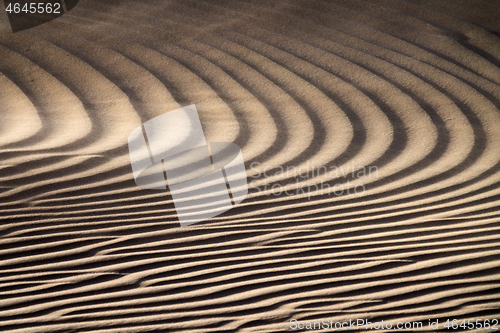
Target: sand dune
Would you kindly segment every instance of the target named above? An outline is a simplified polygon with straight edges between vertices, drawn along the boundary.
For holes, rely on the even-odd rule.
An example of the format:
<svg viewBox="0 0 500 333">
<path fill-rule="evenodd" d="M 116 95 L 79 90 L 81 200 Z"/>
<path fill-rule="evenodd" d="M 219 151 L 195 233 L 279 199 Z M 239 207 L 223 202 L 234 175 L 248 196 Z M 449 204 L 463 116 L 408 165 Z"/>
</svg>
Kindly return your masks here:
<svg viewBox="0 0 500 333">
<path fill-rule="evenodd" d="M 484 0 L 394 0 L 110 1 L 82 0 L 71 12 L 46 24 L 13 35 L 5 15 L 0 15 L 0 138 L 0 332 L 280 332 L 290 330 L 290 320 L 306 321 L 367 319 L 373 322 L 439 321 L 441 332 L 446 319 L 500 319 L 500 2 Z M 232 210 L 204 222 L 180 228 L 170 192 L 147 191 L 135 186 L 127 146 L 128 135 L 140 124 L 166 112 L 195 103 L 208 142 L 233 142 L 241 147 L 251 187 L 247 199 Z M 308 175 L 285 171 L 304 169 Z"/>
</svg>

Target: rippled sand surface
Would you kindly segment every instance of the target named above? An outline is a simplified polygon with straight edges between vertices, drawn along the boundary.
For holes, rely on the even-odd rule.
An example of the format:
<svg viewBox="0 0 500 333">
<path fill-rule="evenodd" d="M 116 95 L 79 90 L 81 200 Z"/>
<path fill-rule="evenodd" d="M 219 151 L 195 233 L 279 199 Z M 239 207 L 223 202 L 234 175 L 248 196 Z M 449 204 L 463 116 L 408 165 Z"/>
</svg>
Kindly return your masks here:
<svg viewBox="0 0 500 333">
<path fill-rule="evenodd" d="M 500 2 L 496 0 L 302 0 L 83 1 L 64 17 L 13 35 L 4 11 L 0 18 L 0 331 L 25 333 L 56 332 L 265 332 L 289 331 L 291 318 L 300 321 L 366 319 L 385 322 L 499 318 L 500 300 Z M 157 115 L 195 103 L 208 141 L 234 142 L 241 147 L 251 188 L 246 201 L 224 214 L 193 226 L 180 228 L 170 193 L 141 190 L 133 180 L 126 139 L 134 128 Z M 321 166 L 330 172 L 300 176 L 278 170 L 295 167 L 313 170 Z M 377 172 L 359 176 L 357 171 L 371 167 Z"/>
</svg>

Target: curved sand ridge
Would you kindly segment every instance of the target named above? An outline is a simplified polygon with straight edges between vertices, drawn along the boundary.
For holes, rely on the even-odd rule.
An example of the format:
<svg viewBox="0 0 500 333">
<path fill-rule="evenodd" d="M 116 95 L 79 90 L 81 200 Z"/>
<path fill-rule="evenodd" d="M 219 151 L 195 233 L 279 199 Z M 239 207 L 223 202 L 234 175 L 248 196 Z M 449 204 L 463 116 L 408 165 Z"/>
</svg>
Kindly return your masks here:
<svg viewBox="0 0 500 333">
<path fill-rule="evenodd" d="M 290 1 L 122 1 L 102 2 L 87 0 L 58 20 L 12 35 L 4 17 L 0 23 L 0 156 L 1 257 L 0 272 L 0 330 L 11 332 L 221 332 L 249 331 L 278 332 L 289 330 L 289 319 L 342 321 L 360 318 L 386 322 L 458 319 L 498 318 L 500 277 L 499 197 L 500 193 L 500 5 L 494 1 L 479 0 L 409 1 L 382 0 Z M 126 138 L 142 122 L 190 103 L 197 106 L 208 142 L 236 142 L 242 149 L 251 188 L 247 199 L 229 212 L 199 224 L 179 228 L 170 194 L 143 190 L 134 185 Z M 311 170 L 324 166 L 327 174 L 310 173 L 307 177 L 279 171 L 279 167 Z M 357 171 L 376 166 L 376 173 L 358 177 Z M 275 195 L 278 188 L 294 195 Z M 334 193 L 335 185 L 350 192 Z M 313 191 L 328 184 L 331 191 Z"/>
</svg>

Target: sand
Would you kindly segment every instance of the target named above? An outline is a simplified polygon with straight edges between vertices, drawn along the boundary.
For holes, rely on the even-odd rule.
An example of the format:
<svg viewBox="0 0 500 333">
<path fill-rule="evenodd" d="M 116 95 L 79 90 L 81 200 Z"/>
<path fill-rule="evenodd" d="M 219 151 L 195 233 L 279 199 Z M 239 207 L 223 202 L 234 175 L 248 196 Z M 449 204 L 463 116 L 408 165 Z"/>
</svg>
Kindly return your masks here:
<svg viewBox="0 0 500 333">
<path fill-rule="evenodd" d="M 290 332 L 290 321 L 344 321 L 364 319 L 374 322 L 438 322 L 441 331 L 447 319 L 491 319 L 500 318 L 500 2 L 494 0 L 387 0 L 115 1 L 82 0 L 70 13 L 43 25 L 13 34 L 4 11 L 0 22 L 0 331 L 21 333 L 60 332 Z M 248 198 L 232 210 L 203 222 L 180 228 L 170 192 L 143 190 L 135 185 L 126 142 L 133 129 L 156 116 L 193 103 L 197 107 L 207 142 L 233 142 L 242 148 L 250 188 Z M 301 168 L 309 174 L 293 174 Z"/>
</svg>

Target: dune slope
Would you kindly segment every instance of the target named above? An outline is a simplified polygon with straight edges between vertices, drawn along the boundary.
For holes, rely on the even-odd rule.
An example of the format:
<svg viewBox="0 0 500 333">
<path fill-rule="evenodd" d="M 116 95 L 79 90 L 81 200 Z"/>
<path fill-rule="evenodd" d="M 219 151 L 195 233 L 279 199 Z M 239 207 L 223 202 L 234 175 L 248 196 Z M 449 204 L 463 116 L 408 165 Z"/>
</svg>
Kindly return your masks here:
<svg viewBox="0 0 500 333">
<path fill-rule="evenodd" d="M 5 14 L 0 21 L 0 331 L 24 333 L 55 332 L 280 332 L 290 330 L 290 320 L 307 321 L 368 319 L 372 322 L 440 321 L 439 331 L 446 319 L 499 319 L 500 311 L 500 2 L 484 0 L 287 0 L 81 1 L 69 14 L 38 27 L 12 34 Z M 170 192 L 147 191 L 135 186 L 126 140 L 133 129 L 157 115 L 195 103 L 208 142 L 234 142 L 242 148 L 250 187 L 248 198 L 231 211 L 201 223 L 180 229 Z"/>
</svg>

